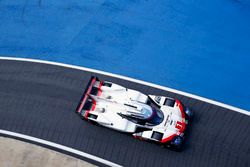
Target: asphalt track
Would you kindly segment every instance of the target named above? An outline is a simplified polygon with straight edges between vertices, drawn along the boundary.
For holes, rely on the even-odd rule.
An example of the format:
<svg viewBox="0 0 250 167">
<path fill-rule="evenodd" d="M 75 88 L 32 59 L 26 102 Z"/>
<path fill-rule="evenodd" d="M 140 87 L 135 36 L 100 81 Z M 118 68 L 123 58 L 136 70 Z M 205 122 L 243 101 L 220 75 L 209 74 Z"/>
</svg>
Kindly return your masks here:
<svg viewBox="0 0 250 167">
<path fill-rule="evenodd" d="M 166 91 L 108 76 L 89 72 L 57 66 L 38 63 L 16 61 L 4 60 L 0 60 L 0 129 L 11 131 L 35 137 L 53 142 L 98 156 L 102 158 L 124 166 L 191 166 L 195 167 L 218 166 L 250 166 L 250 116 L 236 112 L 211 104 Z M 185 146 L 183 152 L 176 152 L 162 148 L 155 144 L 137 140 L 128 135 L 98 126 L 92 124 L 88 122 L 81 120 L 78 115 L 74 112 L 84 89 L 92 74 L 105 80 L 109 80 L 128 87 L 150 94 L 165 95 L 180 99 L 184 104 L 191 107 L 195 113 L 195 117 Z"/>
</svg>

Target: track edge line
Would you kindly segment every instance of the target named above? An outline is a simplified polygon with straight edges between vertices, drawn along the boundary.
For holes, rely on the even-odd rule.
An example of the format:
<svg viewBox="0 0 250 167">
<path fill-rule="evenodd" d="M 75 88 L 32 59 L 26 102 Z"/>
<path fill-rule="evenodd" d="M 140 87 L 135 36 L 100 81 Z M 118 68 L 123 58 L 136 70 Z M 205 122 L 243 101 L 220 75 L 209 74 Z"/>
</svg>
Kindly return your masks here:
<svg viewBox="0 0 250 167">
<path fill-rule="evenodd" d="M 250 111 L 245 110 L 226 104 L 216 101 L 203 97 L 189 93 L 171 88 L 144 81 L 121 75 L 103 71 L 80 66 L 67 64 L 63 63 L 55 62 L 44 60 L 35 59 L 27 58 L 7 57 L 0 56 L 0 60 L 6 60 L 21 61 L 37 63 L 52 65 L 64 67 L 74 69 L 85 71 L 102 74 L 104 75 L 113 77 L 126 80 L 137 83 L 145 85 L 156 88 L 167 91 L 182 95 L 187 97 L 195 99 L 212 104 L 218 106 L 234 111 L 240 113 L 250 116 Z"/>
</svg>

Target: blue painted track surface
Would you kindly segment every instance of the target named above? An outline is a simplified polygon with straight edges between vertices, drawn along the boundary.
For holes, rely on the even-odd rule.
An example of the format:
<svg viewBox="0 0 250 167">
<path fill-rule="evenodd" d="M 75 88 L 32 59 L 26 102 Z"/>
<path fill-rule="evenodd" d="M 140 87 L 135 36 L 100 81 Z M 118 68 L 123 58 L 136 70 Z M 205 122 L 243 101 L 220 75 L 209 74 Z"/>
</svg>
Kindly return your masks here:
<svg viewBox="0 0 250 167">
<path fill-rule="evenodd" d="M 202 1 L 196 0 L 189 1 L 183 0 L 83 0 L 71 0 L 67 1 L 51 0 L 0 0 L 0 54 L 6 56 L 24 57 L 48 60 L 72 64 L 93 68 L 136 78 L 214 99 L 243 109 L 250 110 L 250 38 L 250 0 L 206 0 Z"/>
</svg>

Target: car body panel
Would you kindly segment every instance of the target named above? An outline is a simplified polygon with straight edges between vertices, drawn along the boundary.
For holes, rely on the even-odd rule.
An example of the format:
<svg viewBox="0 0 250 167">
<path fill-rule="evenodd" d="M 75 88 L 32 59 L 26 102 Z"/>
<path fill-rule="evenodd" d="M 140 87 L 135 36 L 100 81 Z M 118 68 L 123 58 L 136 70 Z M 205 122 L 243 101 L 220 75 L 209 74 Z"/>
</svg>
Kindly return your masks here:
<svg viewBox="0 0 250 167">
<path fill-rule="evenodd" d="M 170 144 L 174 141 L 176 137 L 183 137 L 186 129 L 186 122 L 184 107 L 179 100 L 167 97 L 152 95 L 147 95 L 135 90 L 126 88 L 120 85 L 110 82 L 102 81 L 95 77 L 92 77 L 76 111 L 84 118 L 92 121 L 104 126 L 115 130 L 132 134 L 136 138 L 154 141 L 163 144 Z"/>
</svg>

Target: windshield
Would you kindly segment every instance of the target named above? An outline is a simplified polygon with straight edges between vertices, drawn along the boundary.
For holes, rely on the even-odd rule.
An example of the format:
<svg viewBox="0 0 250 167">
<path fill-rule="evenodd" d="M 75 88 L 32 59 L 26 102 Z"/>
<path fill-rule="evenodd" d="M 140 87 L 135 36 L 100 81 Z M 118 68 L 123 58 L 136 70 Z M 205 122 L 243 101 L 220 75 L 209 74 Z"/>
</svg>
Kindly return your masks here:
<svg viewBox="0 0 250 167">
<path fill-rule="evenodd" d="M 148 122 L 152 124 L 156 125 L 160 124 L 163 120 L 164 119 L 164 115 L 163 115 L 162 111 L 154 107 L 152 107 L 152 111 L 153 111 L 151 116 L 148 118 L 147 117 L 147 122 Z"/>
</svg>

